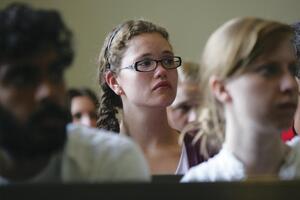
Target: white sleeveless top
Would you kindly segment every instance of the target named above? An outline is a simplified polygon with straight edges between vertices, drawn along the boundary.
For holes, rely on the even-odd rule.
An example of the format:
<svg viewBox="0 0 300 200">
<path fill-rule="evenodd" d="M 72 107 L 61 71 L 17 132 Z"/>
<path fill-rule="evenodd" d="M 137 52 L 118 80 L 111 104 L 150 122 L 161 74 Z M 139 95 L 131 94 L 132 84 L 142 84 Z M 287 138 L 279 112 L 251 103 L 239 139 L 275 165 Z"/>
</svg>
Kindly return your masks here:
<svg viewBox="0 0 300 200">
<path fill-rule="evenodd" d="M 179 162 L 177 168 L 175 172 L 175 175 L 183 175 L 189 170 L 188 157 L 186 149 L 185 144 L 182 145 L 182 150 Z"/>
</svg>

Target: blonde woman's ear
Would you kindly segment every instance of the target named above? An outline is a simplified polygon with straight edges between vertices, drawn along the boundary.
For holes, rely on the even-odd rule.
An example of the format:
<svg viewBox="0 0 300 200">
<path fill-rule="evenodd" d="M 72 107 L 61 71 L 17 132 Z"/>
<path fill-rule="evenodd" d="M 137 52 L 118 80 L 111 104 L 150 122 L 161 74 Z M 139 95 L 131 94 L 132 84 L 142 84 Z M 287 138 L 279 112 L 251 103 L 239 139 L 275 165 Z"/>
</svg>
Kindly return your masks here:
<svg viewBox="0 0 300 200">
<path fill-rule="evenodd" d="M 123 91 L 118 82 L 116 77 L 114 73 L 110 71 L 107 71 L 105 74 L 105 80 L 108 85 L 115 93 L 115 94 L 119 95 L 119 96 L 123 94 Z"/>
<path fill-rule="evenodd" d="M 226 85 L 223 80 L 221 80 L 218 76 L 214 75 L 209 78 L 209 86 L 212 93 L 217 100 L 222 103 L 230 102 L 231 101 L 231 97 L 226 87 Z"/>
</svg>

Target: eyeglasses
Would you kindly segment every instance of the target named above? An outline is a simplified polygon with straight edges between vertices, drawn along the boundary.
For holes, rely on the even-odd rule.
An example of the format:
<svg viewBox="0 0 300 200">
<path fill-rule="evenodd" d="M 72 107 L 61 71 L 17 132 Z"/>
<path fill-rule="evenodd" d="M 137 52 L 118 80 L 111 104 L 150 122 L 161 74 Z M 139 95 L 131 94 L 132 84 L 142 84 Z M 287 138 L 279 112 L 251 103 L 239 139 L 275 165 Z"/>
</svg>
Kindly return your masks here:
<svg viewBox="0 0 300 200">
<path fill-rule="evenodd" d="M 167 69 L 175 69 L 182 65 L 181 64 L 182 62 L 181 57 L 175 56 L 171 56 L 173 57 L 166 57 L 159 60 L 151 59 L 146 59 L 138 61 L 128 67 L 122 68 L 119 70 L 128 69 L 134 69 L 135 71 L 142 72 L 148 72 L 153 71 L 158 67 L 158 63 L 161 63 L 164 68 Z"/>
</svg>

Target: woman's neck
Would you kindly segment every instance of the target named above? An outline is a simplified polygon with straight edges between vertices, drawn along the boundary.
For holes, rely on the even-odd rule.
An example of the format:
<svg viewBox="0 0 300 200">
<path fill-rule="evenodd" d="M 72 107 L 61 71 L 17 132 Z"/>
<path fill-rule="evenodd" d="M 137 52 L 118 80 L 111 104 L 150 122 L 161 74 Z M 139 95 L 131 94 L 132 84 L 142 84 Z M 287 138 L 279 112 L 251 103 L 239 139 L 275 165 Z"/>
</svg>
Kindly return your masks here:
<svg viewBox="0 0 300 200">
<path fill-rule="evenodd" d="M 276 176 L 282 164 L 287 153 L 289 152 L 290 148 L 281 141 L 280 136 L 280 131 L 273 130 L 273 131 L 265 127 L 258 128 L 255 126 L 247 126 L 244 124 L 239 126 L 238 123 L 227 120 L 226 127 L 226 137 L 224 147 L 233 153 L 244 165 L 247 175 L 250 176 L 265 175 Z"/>
<path fill-rule="evenodd" d="M 121 124 L 121 132 L 126 134 L 133 138 L 140 146 L 149 165 L 152 174 L 174 174 L 177 168 L 181 153 L 181 148 L 178 143 L 179 134 L 176 130 L 172 129 L 168 123 L 167 117 L 166 108 L 149 108 L 129 109 L 123 108 L 123 121 Z"/>
<path fill-rule="evenodd" d="M 164 108 L 142 108 L 133 110 L 124 108 L 123 113 L 123 120 L 121 124 L 121 132 L 126 134 L 133 138 L 136 141 L 143 147 L 154 145 L 167 145 L 171 142 L 173 142 L 172 138 L 178 138 L 178 135 L 174 129 L 172 129 L 168 123 L 166 109 Z"/>
</svg>

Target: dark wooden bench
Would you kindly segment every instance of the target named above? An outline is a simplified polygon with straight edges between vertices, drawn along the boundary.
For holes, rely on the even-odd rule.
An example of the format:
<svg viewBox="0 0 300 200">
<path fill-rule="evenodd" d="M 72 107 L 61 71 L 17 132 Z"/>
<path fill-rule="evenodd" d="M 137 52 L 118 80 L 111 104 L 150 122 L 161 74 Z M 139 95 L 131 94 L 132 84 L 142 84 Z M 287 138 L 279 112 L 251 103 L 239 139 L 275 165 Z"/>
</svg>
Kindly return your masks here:
<svg viewBox="0 0 300 200">
<path fill-rule="evenodd" d="M 166 183 L 162 182 L 144 183 L 129 183 L 79 184 L 23 184 L 0 186 L 0 200 L 18 200 L 22 199 L 39 200 L 96 200 L 100 199 L 123 200 L 127 199 L 132 200 L 151 199 L 156 200 L 160 199 L 169 200 L 192 200 L 197 199 L 202 200 L 206 199 L 235 200 L 251 200 L 256 199 L 271 200 L 288 199 L 286 200 L 300 199 L 300 181 L 296 181 L 258 181 L 236 182 L 197 183 Z"/>
</svg>

